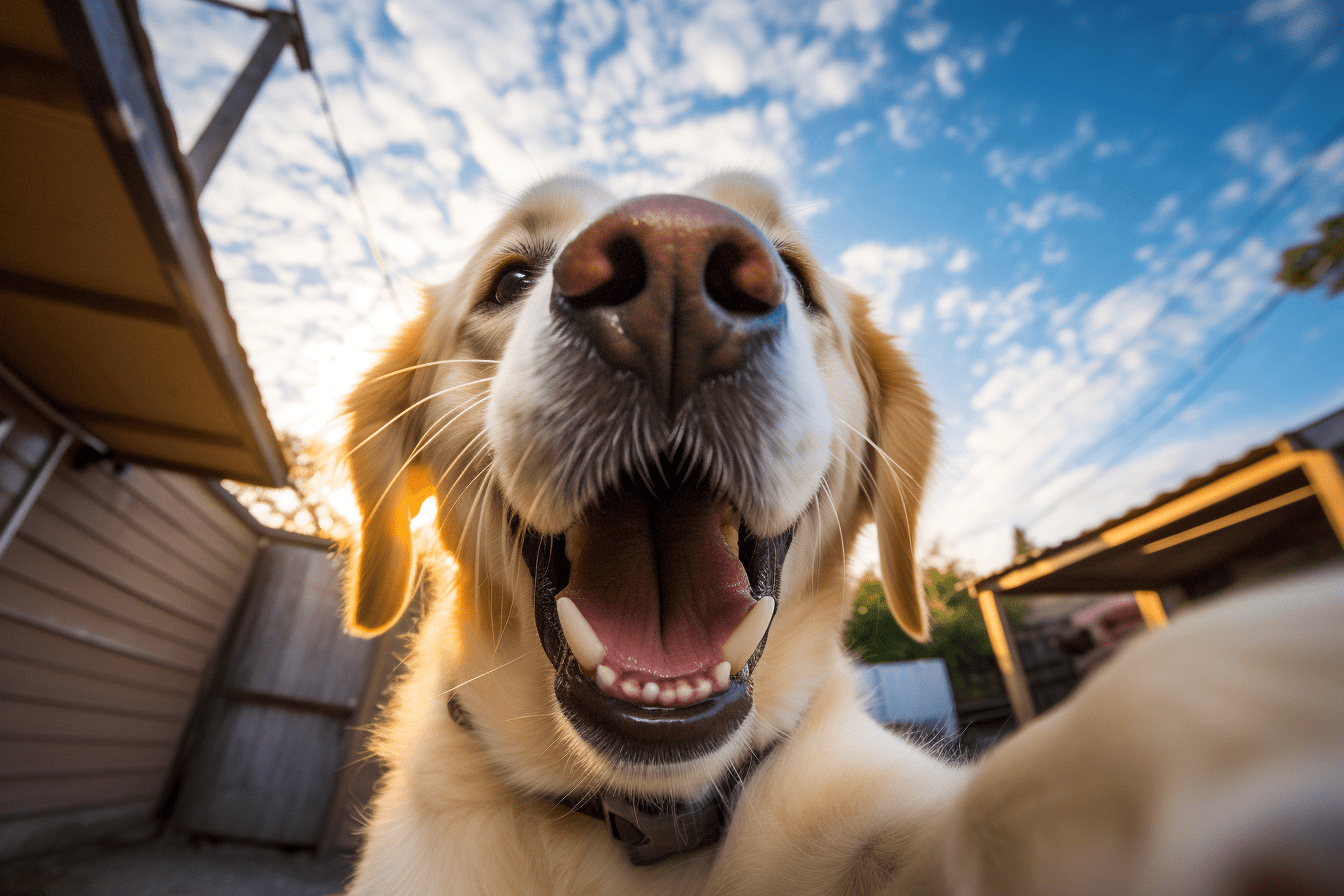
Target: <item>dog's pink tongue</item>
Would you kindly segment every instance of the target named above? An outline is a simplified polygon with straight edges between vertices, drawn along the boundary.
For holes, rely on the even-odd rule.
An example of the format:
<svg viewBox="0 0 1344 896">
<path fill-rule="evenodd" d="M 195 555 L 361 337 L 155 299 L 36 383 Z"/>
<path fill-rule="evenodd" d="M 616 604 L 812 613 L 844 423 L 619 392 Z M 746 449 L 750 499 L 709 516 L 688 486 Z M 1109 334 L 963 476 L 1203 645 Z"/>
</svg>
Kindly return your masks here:
<svg viewBox="0 0 1344 896">
<path fill-rule="evenodd" d="M 588 513 L 585 543 L 563 594 L 573 600 L 607 650 L 604 663 L 615 671 L 641 673 L 652 678 L 675 678 L 711 668 L 723 660 L 722 646 L 753 604 L 747 575 L 720 535 L 720 510 L 704 496 L 680 494 L 658 504 L 636 497 L 622 497 Z"/>
</svg>

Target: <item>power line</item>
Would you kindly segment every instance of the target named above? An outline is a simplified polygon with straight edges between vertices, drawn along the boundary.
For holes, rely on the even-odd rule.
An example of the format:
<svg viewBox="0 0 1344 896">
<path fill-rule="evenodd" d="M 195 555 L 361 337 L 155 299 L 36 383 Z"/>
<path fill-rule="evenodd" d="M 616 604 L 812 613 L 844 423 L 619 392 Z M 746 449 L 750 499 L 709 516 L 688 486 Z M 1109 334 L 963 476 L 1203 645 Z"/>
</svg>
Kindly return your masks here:
<svg viewBox="0 0 1344 896">
<path fill-rule="evenodd" d="M 383 278 L 394 307 L 401 309 L 399 298 L 383 255 L 373 232 L 372 220 L 359 187 L 353 163 L 343 145 L 323 80 L 319 73 L 314 57 L 309 68 L 335 149 L 342 164 L 361 219 L 364 237 L 373 259 Z M 290 0 L 292 12 L 298 20 L 301 32 L 307 33 L 303 28 L 299 0 Z"/>
<path fill-rule="evenodd" d="M 1312 64 L 1326 44 L 1342 30 L 1339 22 L 1334 27 L 1323 31 L 1321 36 L 1305 55 L 1302 63 L 1285 82 L 1272 103 L 1267 103 L 1255 116 L 1258 120 L 1271 117 Z M 1214 259 L 1199 270 L 1191 273 L 1186 283 L 1175 292 L 1150 323 L 1154 323 L 1174 309 L 1181 296 L 1206 277 L 1227 254 L 1224 250 L 1232 249 L 1262 222 L 1257 219 L 1249 230 L 1225 244 Z M 1007 448 L 996 453 L 992 459 L 993 463 L 1001 463 L 1011 457 L 1032 439 L 1036 426 L 1027 428 L 1021 436 Z M 1082 393 L 1084 386 L 1066 394 L 1038 417 L 1038 423 L 1047 420 Z M 1217 174 L 1209 174 L 1192 192 L 1193 204 L 1198 204 L 1211 192 L 1217 180 Z M 1211 50 L 1197 68 L 1201 73 L 1234 30 L 1228 26 L 1216 40 Z M 1075 317 L 1084 314 L 1104 297 L 1104 292 L 1080 304 L 1074 312 Z M 1169 106 L 1169 111 L 1175 109 L 1194 86 L 1197 76 L 1190 79 L 1174 101 Z M 1133 345 L 1133 338 L 1113 354 L 1111 363 L 1104 366 L 1098 373 L 1109 369 L 1125 350 Z M 1307 159 L 1319 154 L 1335 136 L 1331 134 Z M 1295 184 L 1304 171 L 1300 167 L 1288 186 Z M 1271 197 L 1276 205 L 1281 196 L 1280 192 Z M 1237 24 L 1240 18 L 1233 18 L 1232 23 Z M 1063 467 L 1059 464 L 1052 473 Z M 1258 208 L 1251 218 L 1260 213 Z"/>
<path fill-rule="evenodd" d="M 1053 501 L 1032 520 L 1032 524 L 1039 523 L 1064 504 L 1073 499 L 1115 467 L 1153 434 L 1159 431 L 1207 390 L 1239 354 L 1259 334 L 1263 325 L 1289 294 L 1286 290 L 1280 290 L 1263 303 L 1253 316 L 1244 324 L 1229 334 L 1197 362 L 1173 380 L 1147 405 L 1122 426 L 1111 430 L 1124 429 L 1140 420 L 1164 403 L 1171 389 L 1177 387 L 1178 381 L 1185 380 L 1194 374 L 1195 380 L 1183 397 L 1169 407 L 1164 415 L 1148 425 L 1116 451 L 1090 476 Z M 1105 438 L 1095 441 L 1089 450 L 1093 450 L 1109 437 L 1109 432 Z M 1199 380 L 1199 371 L 1203 371 L 1203 379 Z"/>
<path fill-rule="evenodd" d="M 1344 117 L 1340 117 L 1318 142 L 1311 152 L 1300 162 L 1293 174 L 1259 205 L 1238 231 L 1226 240 L 1208 262 L 1167 299 L 1144 330 L 1131 337 L 1115 350 L 1097 374 L 1107 371 L 1159 320 L 1169 314 L 1192 289 L 1209 276 L 1224 259 L 1253 233 L 1314 164 L 1319 155 L 1344 132 Z M 1101 437 L 1086 447 L 1070 454 L 1065 461 L 1054 466 L 1048 475 L 1038 480 L 1043 483 L 1062 470 L 1067 468 L 1108 440 L 1120 427 L 1112 427 Z M 1085 385 L 1070 392 L 1052 406 L 1040 419 L 1047 419 L 1081 394 Z M 1034 485 L 1019 492 L 1010 500 L 1000 505 L 991 516 L 1011 508 L 1040 486 Z M 1030 439 L 1034 429 L 1030 428 L 1012 447 L 996 456 L 998 460 L 1006 459 Z M 983 530 L 973 530 L 957 535 L 961 537 Z"/>
</svg>

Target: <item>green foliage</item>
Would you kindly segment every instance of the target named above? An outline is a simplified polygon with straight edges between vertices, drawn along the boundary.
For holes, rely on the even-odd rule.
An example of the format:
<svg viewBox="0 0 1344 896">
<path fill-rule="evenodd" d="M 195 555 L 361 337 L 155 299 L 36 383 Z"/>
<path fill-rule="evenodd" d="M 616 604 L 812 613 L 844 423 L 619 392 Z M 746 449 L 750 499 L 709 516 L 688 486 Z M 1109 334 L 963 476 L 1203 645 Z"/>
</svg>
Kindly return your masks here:
<svg viewBox="0 0 1344 896">
<path fill-rule="evenodd" d="M 1292 247 L 1283 252 L 1280 268 L 1275 278 L 1289 289 L 1306 291 L 1326 282 L 1331 298 L 1344 291 L 1344 213 L 1322 220 L 1317 226 L 1321 236 L 1319 240 Z"/>
<path fill-rule="evenodd" d="M 902 631 L 889 610 L 881 583 L 875 580 L 867 580 L 860 585 L 855 598 L 855 611 L 846 633 L 847 646 L 864 661 L 870 663 L 941 657 L 947 662 L 954 690 L 960 699 L 975 699 L 1000 688 L 996 673 L 987 680 L 983 672 L 994 667 L 993 653 L 978 603 L 960 583 L 963 576 L 954 566 L 943 570 L 926 568 L 924 585 L 933 623 L 930 644 L 919 644 Z M 1020 616 L 1020 608 L 1009 604 L 1009 618 Z"/>
</svg>

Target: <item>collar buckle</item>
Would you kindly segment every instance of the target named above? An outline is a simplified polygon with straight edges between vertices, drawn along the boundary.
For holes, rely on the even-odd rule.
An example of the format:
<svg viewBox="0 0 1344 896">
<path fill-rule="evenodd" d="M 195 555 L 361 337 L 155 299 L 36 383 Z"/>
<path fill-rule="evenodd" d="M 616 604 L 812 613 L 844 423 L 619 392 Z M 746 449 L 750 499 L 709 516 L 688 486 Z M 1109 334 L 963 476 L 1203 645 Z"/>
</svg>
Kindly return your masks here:
<svg viewBox="0 0 1344 896">
<path fill-rule="evenodd" d="M 722 835 L 726 822 L 725 808 L 715 791 L 698 804 L 673 803 L 665 808 L 639 804 L 623 796 L 608 792 L 601 795 L 601 807 L 603 818 L 613 838 L 625 846 L 632 865 L 649 865 L 676 854 L 686 852 L 716 843 Z"/>
</svg>

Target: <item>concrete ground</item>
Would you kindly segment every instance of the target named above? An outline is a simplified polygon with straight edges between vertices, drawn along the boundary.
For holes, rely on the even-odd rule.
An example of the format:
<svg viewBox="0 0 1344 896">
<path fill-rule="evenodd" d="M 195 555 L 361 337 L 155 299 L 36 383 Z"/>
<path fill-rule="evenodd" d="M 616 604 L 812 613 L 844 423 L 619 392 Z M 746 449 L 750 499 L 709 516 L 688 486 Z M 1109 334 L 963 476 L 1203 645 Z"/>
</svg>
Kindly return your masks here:
<svg viewBox="0 0 1344 896">
<path fill-rule="evenodd" d="M 351 871 L 349 856 L 333 855 L 322 859 L 307 851 L 287 851 L 269 847 L 198 840 L 155 840 L 137 845 L 93 847 L 23 859 L 0 866 L 0 894 L 7 896 L 221 896 L 327 896 L 342 893 Z"/>
</svg>

